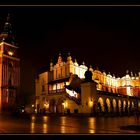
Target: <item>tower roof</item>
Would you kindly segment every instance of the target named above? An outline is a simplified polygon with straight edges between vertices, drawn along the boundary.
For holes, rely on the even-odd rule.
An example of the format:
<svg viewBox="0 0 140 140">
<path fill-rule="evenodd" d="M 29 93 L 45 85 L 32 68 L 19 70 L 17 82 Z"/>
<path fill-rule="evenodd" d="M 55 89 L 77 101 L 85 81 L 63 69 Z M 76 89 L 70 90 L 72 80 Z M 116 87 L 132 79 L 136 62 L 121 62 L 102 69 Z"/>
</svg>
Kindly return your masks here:
<svg viewBox="0 0 140 140">
<path fill-rule="evenodd" d="M 0 35 L 0 40 L 1 42 L 5 42 L 13 45 L 15 44 L 15 39 L 12 31 L 12 27 L 10 21 L 11 21 L 10 18 L 10 14 L 8 13 L 6 21 L 4 25 L 4 27 L 2 33 Z"/>
<path fill-rule="evenodd" d="M 58 62 L 59 63 L 63 62 L 62 61 L 61 53 L 59 51 Z"/>
</svg>

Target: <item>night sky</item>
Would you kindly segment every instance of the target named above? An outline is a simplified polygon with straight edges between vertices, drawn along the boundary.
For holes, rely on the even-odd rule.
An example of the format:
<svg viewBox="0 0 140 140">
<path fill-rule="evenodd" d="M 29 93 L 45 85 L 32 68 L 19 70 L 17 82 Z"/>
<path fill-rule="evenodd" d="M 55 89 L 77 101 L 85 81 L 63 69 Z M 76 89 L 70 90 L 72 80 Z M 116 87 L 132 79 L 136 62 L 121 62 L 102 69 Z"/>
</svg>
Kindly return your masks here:
<svg viewBox="0 0 140 140">
<path fill-rule="evenodd" d="M 51 58 L 55 64 L 58 57 L 60 51 L 65 61 L 67 56 L 68 52 L 70 52 L 73 59 L 77 59 L 77 61 L 80 65 L 84 61 L 86 66 L 92 65 L 93 69 L 98 67 L 101 71 L 105 70 L 108 75 L 109 72 L 117 77 L 121 77 L 125 74 L 127 69 L 136 73 L 140 70 L 140 7 L 47 7 L 38 7 L 40 6 L 32 7 L 22 6 L 18 7 L 0 7 L 0 30 L 2 31 L 7 14 L 7 13 L 11 13 L 11 21 L 16 40 L 19 48 L 19 56 L 21 60 L 21 93 L 34 94 L 35 92 L 35 86 L 34 88 L 35 79 L 39 73 L 46 72 L 49 68 Z"/>
</svg>

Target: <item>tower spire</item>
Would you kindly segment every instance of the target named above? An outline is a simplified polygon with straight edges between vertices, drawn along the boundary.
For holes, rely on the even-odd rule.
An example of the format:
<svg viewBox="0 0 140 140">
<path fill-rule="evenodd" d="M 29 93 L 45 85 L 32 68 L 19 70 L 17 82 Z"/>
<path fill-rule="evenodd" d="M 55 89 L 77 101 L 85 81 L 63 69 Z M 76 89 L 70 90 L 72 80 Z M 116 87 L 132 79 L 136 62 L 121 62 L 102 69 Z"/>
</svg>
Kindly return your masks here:
<svg viewBox="0 0 140 140">
<path fill-rule="evenodd" d="M 50 71 L 54 70 L 53 69 L 53 62 L 51 58 L 50 65 Z"/>
<path fill-rule="evenodd" d="M 130 74 L 129 73 L 129 70 L 126 70 L 126 75 Z"/>
<path fill-rule="evenodd" d="M 10 18 L 10 14 L 8 13 L 5 24 L 4 25 L 3 31 L 0 35 L 0 40 L 1 42 L 5 42 L 13 45 L 15 44 L 15 39 L 12 31 L 12 27 L 10 21 L 11 21 Z"/>
<path fill-rule="evenodd" d="M 61 52 L 59 52 L 58 63 L 61 63 L 62 61 Z"/>
</svg>

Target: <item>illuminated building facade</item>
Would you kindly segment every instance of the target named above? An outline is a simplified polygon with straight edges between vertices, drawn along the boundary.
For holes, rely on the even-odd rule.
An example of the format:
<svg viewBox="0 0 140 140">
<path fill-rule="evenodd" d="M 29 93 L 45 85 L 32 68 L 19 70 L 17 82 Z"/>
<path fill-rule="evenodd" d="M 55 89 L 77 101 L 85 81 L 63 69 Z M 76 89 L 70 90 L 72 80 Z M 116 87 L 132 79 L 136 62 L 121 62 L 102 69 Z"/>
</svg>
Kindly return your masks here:
<svg viewBox="0 0 140 140">
<path fill-rule="evenodd" d="M 15 46 L 15 42 L 14 37 L 12 33 L 12 29 L 9 15 L 7 16 L 7 20 L 5 23 L 3 32 L 0 35 L 0 111 L 8 111 L 13 109 L 15 105 L 16 97 L 17 93 L 19 89 L 20 81 L 20 60 L 18 57 L 18 51 L 17 53 L 18 48 L 19 47 Z"/>
<path fill-rule="evenodd" d="M 117 77 L 116 79 L 115 75 L 107 74 L 98 70 L 98 69 L 93 70 L 91 65 L 89 69 L 85 64 L 79 65 L 75 59 L 74 63 L 69 53 L 67 59 L 68 61 L 64 62 L 60 53 L 56 64 L 50 63 L 50 71 L 45 72 L 39 75 L 38 79 L 36 79 L 36 107 L 38 111 L 47 111 L 55 113 L 61 113 L 70 112 L 88 113 L 99 112 L 97 113 L 106 112 L 112 112 L 116 113 L 129 112 L 133 111 L 135 109 L 140 109 L 140 75 L 136 75 L 135 73 L 135 77 L 131 71 L 130 76 L 128 70 L 125 76 L 121 78 Z M 91 81 L 85 81 L 85 75 L 87 71 L 91 74 Z"/>
</svg>

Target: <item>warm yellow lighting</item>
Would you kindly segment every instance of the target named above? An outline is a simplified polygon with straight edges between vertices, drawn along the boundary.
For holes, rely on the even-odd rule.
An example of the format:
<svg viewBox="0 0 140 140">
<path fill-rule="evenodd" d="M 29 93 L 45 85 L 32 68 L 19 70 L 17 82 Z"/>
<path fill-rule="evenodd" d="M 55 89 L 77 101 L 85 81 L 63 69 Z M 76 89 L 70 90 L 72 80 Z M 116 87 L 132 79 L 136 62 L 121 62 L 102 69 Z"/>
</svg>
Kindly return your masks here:
<svg viewBox="0 0 140 140">
<path fill-rule="evenodd" d="M 139 101 L 138 106 L 140 109 L 140 103 Z"/>
<path fill-rule="evenodd" d="M 62 105 L 64 106 L 64 110 L 65 108 L 65 103 L 63 101 Z"/>
<path fill-rule="evenodd" d="M 32 116 L 31 118 L 32 122 L 35 122 L 35 116 Z"/>
<path fill-rule="evenodd" d="M 66 81 L 66 85 L 69 85 L 71 83 L 67 82 Z"/>
<path fill-rule="evenodd" d="M 32 104 L 32 107 L 34 107 L 34 104 Z"/>
<path fill-rule="evenodd" d="M 48 120 L 48 117 L 46 116 L 43 117 L 43 121 L 45 124 Z"/>
<path fill-rule="evenodd" d="M 44 103 L 44 106 L 47 110 L 49 108 L 49 104 L 48 103 Z"/>
<path fill-rule="evenodd" d="M 127 92 L 127 95 L 131 96 L 131 94 L 130 87 L 128 87 L 126 88 Z"/>
<path fill-rule="evenodd" d="M 98 102 L 99 103 L 100 103 L 102 111 L 104 112 L 105 111 L 103 98 L 99 97 Z"/>
<path fill-rule="evenodd" d="M 31 133 L 35 133 L 35 123 L 33 122 L 31 122 Z"/>
<path fill-rule="evenodd" d="M 61 125 L 61 133 L 66 133 L 66 129 L 65 126 Z"/>
<path fill-rule="evenodd" d="M 134 110 L 134 102 L 132 102 L 132 107 Z"/>
<path fill-rule="evenodd" d="M 130 101 L 128 101 L 128 107 L 130 107 Z"/>
<path fill-rule="evenodd" d="M 65 107 L 69 106 L 68 105 L 67 101 L 66 103 L 65 101 Z"/>
<path fill-rule="evenodd" d="M 95 133 L 95 130 L 93 129 L 89 129 L 89 133 Z"/>
<path fill-rule="evenodd" d="M 11 57 L 13 54 L 13 52 L 12 51 L 8 51 L 8 53 Z"/>
<path fill-rule="evenodd" d="M 66 133 L 66 127 L 65 129 L 66 121 L 66 117 L 61 117 L 61 119 L 60 120 L 62 125 L 61 126 L 61 133 Z"/>
<path fill-rule="evenodd" d="M 66 106 L 66 102 L 64 102 L 66 101 L 62 102 L 62 104 L 65 110 Z"/>
<path fill-rule="evenodd" d="M 43 124 L 43 133 L 47 133 L 47 127 L 48 129 L 47 125 L 48 124 Z"/>
<path fill-rule="evenodd" d="M 95 133 L 95 129 L 96 125 L 95 126 L 96 121 L 95 123 L 95 118 L 91 118 L 93 117 L 89 118 L 88 124 L 89 128 L 89 133 Z"/>
<path fill-rule="evenodd" d="M 112 100 L 114 110 L 116 113 L 116 100 L 114 98 L 113 101 Z"/>
<path fill-rule="evenodd" d="M 89 102 L 90 107 L 94 106 L 93 105 L 93 101 L 92 100 L 90 101 Z"/>
<path fill-rule="evenodd" d="M 121 106 L 122 104 L 120 99 L 118 102 L 119 110 L 120 113 L 121 111 Z"/>
</svg>

